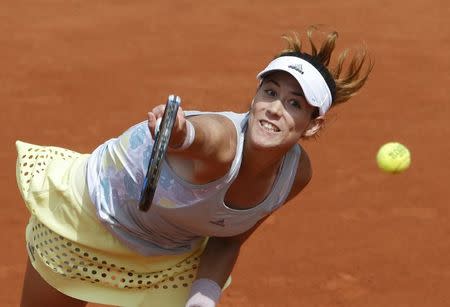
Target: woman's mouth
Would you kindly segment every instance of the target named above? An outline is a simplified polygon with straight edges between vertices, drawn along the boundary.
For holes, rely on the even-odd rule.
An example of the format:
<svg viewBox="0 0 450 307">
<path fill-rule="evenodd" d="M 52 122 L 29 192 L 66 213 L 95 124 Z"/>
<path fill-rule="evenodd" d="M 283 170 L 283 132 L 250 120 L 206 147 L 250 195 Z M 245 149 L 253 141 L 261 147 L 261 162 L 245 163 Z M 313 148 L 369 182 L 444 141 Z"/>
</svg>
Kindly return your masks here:
<svg viewBox="0 0 450 307">
<path fill-rule="evenodd" d="M 261 127 L 266 131 L 271 132 L 279 132 L 280 130 L 277 126 L 269 122 L 264 120 L 260 120 L 259 122 Z"/>
</svg>

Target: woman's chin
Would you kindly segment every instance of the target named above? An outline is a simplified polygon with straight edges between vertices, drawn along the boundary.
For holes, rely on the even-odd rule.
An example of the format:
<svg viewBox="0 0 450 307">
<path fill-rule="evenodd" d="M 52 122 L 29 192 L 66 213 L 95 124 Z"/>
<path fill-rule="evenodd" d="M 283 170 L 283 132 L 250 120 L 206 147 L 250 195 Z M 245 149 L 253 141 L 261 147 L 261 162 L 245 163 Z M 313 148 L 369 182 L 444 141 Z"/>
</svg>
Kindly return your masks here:
<svg viewBox="0 0 450 307">
<path fill-rule="evenodd" d="M 250 142 L 251 146 L 254 150 L 263 151 L 272 151 L 280 148 L 281 143 L 274 141 L 276 140 L 263 140 L 259 139 L 257 140 L 252 140 L 254 141 Z"/>
<path fill-rule="evenodd" d="M 246 137 L 246 143 L 254 150 L 266 151 L 270 151 L 279 150 L 286 147 L 285 141 L 282 136 L 278 133 L 271 133 L 263 131 L 260 129 L 256 129 L 249 133 Z"/>
</svg>

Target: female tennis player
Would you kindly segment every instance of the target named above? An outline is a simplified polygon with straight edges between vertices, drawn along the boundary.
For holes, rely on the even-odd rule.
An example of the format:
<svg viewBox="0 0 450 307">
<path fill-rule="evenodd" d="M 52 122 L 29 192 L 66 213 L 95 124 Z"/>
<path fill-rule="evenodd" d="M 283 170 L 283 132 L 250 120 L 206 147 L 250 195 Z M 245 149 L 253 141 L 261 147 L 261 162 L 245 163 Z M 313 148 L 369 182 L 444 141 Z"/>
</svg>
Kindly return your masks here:
<svg viewBox="0 0 450 307">
<path fill-rule="evenodd" d="M 288 47 L 275 57 L 257 76 L 258 82 L 257 90 L 248 113 L 187 111 L 179 110 L 151 208 L 146 212 L 139 210 L 138 203 L 152 148 L 157 121 L 163 115 L 164 105 L 158 106 L 148 113 L 148 119 L 130 128 L 118 137 L 107 141 L 90 154 L 82 154 L 66 149 L 18 142 L 17 178 L 19 189 L 31 215 L 26 231 L 26 241 L 29 257 L 22 296 L 22 306 L 85 306 L 88 302 L 124 306 L 171 306 L 205 307 L 216 306 L 223 290 L 230 284 L 230 276 L 241 246 L 266 218 L 302 191 L 311 179 L 312 169 L 307 153 L 299 144 L 302 139 L 314 136 L 322 128 L 329 109 L 349 99 L 365 84 L 373 65 L 364 48 L 354 54 L 342 53 L 333 67 L 329 67 L 337 36 L 336 32 L 327 33 L 318 49 L 312 38 L 317 29 L 311 26 L 306 33 L 312 52 L 306 53 L 297 36 L 287 36 Z"/>
</svg>

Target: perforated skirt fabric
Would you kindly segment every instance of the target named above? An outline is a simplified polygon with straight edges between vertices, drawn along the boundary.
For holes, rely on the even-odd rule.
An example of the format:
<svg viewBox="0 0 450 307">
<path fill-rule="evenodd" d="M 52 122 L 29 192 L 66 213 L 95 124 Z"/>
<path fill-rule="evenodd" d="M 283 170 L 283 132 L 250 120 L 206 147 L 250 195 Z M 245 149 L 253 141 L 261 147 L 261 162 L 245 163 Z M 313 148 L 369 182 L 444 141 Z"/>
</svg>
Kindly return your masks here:
<svg viewBox="0 0 450 307">
<path fill-rule="evenodd" d="M 114 237 L 96 218 L 95 209 L 89 198 L 85 181 L 85 166 L 89 155 L 79 153 L 59 147 L 34 145 L 18 141 L 16 145 L 18 152 L 16 172 L 18 187 L 31 215 L 26 231 L 26 242 L 30 260 L 33 266 L 48 283 L 65 294 L 86 301 L 117 306 L 154 306 L 163 307 L 184 306 L 192 283 L 195 278 L 199 262 L 199 258 L 206 244 L 206 240 L 193 251 L 187 254 L 164 256 L 143 256 L 129 249 Z"/>
</svg>

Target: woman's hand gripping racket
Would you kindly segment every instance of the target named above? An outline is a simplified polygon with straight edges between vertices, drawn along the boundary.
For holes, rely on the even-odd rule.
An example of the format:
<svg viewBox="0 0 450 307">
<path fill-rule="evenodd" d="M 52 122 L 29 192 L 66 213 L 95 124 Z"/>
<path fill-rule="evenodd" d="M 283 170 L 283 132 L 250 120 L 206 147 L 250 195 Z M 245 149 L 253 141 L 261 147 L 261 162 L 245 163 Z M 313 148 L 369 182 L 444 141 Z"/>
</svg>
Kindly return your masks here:
<svg viewBox="0 0 450 307">
<path fill-rule="evenodd" d="M 162 165 L 168 146 L 173 127 L 177 117 L 178 109 L 181 103 L 181 100 L 179 96 L 171 95 L 168 98 L 164 112 L 158 129 L 158 125 L 156 128 L 153 149 L 151 155 L 147 172 L 141 192 L 139 204 L 139 209 L 142 211 L 148 211 L 151 206 L 154 196 L 159 178 Z"/>
</svg>

